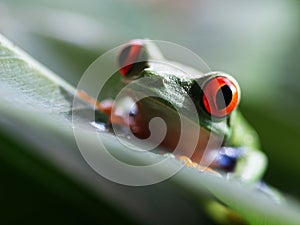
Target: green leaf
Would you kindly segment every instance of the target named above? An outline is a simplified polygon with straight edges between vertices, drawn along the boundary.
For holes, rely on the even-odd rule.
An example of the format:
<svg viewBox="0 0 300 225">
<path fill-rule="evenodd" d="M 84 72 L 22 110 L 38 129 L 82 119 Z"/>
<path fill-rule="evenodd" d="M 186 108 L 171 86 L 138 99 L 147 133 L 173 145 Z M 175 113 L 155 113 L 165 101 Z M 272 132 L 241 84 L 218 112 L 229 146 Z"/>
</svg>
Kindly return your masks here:
<svg viewBox="0 0 300 225">
<path fill-rule="evenodd" d="M 206 216 L 202 207 L 209 200 L 215 198 L 227 205 L 237 212 L 251 224 L 300 224 L 299 205 L 288 199 L 280 204 L 252 188 L 235 181 L 230 181 L 190 168 L 184 168 L 171 178 L 161 183 L 147 187 L 128 187 L 110 182 L 96 173 L 86 163 L 77 148 L 72 128 L 71 113 L 72 102 L 75 92 L 74 88 L 35 61 L 0 35 L 0 97 L 1 151 L 0 158 L 17 171 L 21 171 L 34 179 L 52 193 L 63 196 L 63 202 L 76 207 L 73 212 L 82 213 L 90 220 L 101 223 L 106 219 L 113 223 L 134 223 L 151 224 L 164 223 L 191 224 L 212 223 Z M 102 137 L 111 154 L 123 161 L 141 165 L 150 164 L 164 158 L 164 156 L 148 152 L 142 154 L 131 150 L 119 143 L 114 135 L 104 132 L 97 134 Z M 100 155 L 105 153 L 105 148 L 99 148 L 99 143 L 95 142 L 91 133 L 82 128 L 80 135 L 84 138 L 86 151 L 93 154 L 96 150 Z M 181 165 L 176 159 L 170 159 L 163 167 L 153 170 L 153 173 L 162 174 Z M 89 105 L 82 103 L 83 110 L 91 109 Z M 142 177 L 134 177 L 138 179 L 145 179 Z M 87 122 L 83 116 L 83 123 Z M 34 215 L 29 218 L 33 220 Z M 65 219 L 65 215 L 60 216 Z"/>
</svg>

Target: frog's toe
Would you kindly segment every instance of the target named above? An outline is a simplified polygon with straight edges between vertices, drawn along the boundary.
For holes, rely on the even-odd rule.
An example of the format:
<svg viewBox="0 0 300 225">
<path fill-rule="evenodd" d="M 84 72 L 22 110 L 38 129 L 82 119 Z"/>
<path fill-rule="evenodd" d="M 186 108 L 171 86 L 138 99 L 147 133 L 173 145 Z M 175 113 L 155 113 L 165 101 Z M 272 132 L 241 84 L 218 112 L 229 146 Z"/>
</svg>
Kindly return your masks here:
<svg viewBox="0 0 300 225">
<path fill-rule="evenodd" d="M 90 96 L 85 92 L 82 90 L 77 90 L 76 95 L 77 97 L 86 102 L 92 106 L 96 108 L 95 109 L 103 113 L 108 115 L 111 114 L 111 110 L 113 105 L 113 101 L 111 100 L 106 100 L 102 102 L 100 102 L 96 99 Z"/>
<path fill-rule="evenodd" d="M 223 176 L 215 170 L 209 167 L 202 166 L 198 164 L 197 168 L 198 170 L 208 172 L 216 176 L 221 177 Z"/>
<path fill-rule="evenodd" d="M 192 162 L 192 160 L 186 156 L 182 155 L 180 155 L 176 156 L 177 160 L 178 158 L 179 160 L 184 162 L 186 166 L 192 167 L 196 168 L 198 164 L 194 162 Z"/>
<path fill-rule="evenodd" d="M 224 225 L 246 225 L 248 224 L 244 218 L 237 213 L 231 209 L 216 201 L 210 201 L 206 204 L 206 208 L 205 206 L 207 212 L 210 216 L 217 224 Z"/>
<path fill-rule="evenodd" d="M 179 160 L 184 162 L 186 166 L 190 167 L 195 168 L 203 172 L 204 171 L 210 173 L 219 177 L 222 177 L 221 174 L 209 167 L 202 166 L 197 163 L 192 161 L 191 159 L 186 156 L 180 155 L 176 156 L 177 160 L 178 158 Z"/>
</svg>

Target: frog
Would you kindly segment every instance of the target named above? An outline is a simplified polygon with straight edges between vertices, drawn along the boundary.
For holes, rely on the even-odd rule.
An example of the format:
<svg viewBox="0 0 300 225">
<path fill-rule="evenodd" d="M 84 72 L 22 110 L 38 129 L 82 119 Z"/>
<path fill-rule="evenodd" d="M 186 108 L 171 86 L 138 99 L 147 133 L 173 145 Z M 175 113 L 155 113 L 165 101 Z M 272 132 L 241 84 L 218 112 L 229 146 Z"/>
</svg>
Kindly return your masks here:
<svg viewBox="0 0 300 225">
<path fill-rule="evenodd" d="M 116 60 L 119 68 L 118 75 L 121 77 L 120 81 L 125 85 L 143 78 L 149 79 L 148 83 L 139 85 L 136 91 L 155 93 L 155 97 L 148 97 L 137 102 L 133 108 L 129 110 L 129 119 L 114 112 L 114 100 L 107 100 L 99 101 L 92 98 L 81 90 L 77 93 L 80 98 L 95 106 L 96 110 L 109 116 L 109 124 L 115 124 L 126 127 L 131 130 L 136 137 L 143 139 L 147 138 L 151 132 L 148 125 L 151 119 L 156 116 L 162 118 L 169 126 L 165 136 L 160 145 L 166 152 L 171 152 L 176 148 L 180 134 L 180 121 L 176 115 L 176 108 L 181 108 L 185 118 L 189 118 L 191 104 L 183 101 L 190 98 L 196 110 L 198 121 L 190 121 L 190 127 L 184 131 L 186 140 L 176 157 L 180 161 L 184 162 L 186 166 L 216 175 L 235 179 L 246 184 L 255 184 L 261 180 L 267 166 L 267 158 L 260 145 L 257 133 L 248 123 L 238 108 L 241 97 L 241 91 L 238 83 L 234 77 L 224 72 L 218 71 L 203 73 L 180 63 L 167 60 L 155 44 L 145 39 L 135 39 L 128 42 L 122 47 Z M 208 205 L 209 213 L 212 217 L 221 218 L 221 223 L 233 224 L 232 220 L 238 221 L 239 217 L 220 203 L 213 202 Z M 200 130 L 196 146 L 190 155 L 189 135 Z M 205 161 L 205 152 L 214 153 L 214 159 L 208 158 L 209 166 L 203 166 L 199 163 Z M 208 148 L 208 139 L 219 145 Z M 134 98 L 136 90 L 128 91 L 128 95 Z M 219 216 L 221 211 L 227 215 Z M 227 210 L 218 210 L 221 206 Z"/>
</svg>

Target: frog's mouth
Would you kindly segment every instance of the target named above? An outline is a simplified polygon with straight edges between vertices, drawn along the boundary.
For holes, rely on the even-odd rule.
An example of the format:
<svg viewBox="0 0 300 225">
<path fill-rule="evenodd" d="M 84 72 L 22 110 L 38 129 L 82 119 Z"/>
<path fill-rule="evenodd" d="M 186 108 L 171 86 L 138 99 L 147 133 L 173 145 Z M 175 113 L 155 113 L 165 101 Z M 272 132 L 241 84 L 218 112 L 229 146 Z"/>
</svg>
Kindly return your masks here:
<svg viewBox="0 0 300 225">
<path fill-rule="evenodd" d="M 182 129 L 179 116 L 175 110 L 170 110 L 163 107 L 164 105 L 153 103 L 153 98 L 150 102 L 149 99 L 144 99 L 136 103 L 134 112 L 130 116 L 130 128 L 134 135 L 139 138 L 144 139 L 148 138 L 151 134 L 149 127 L 150 120 L 158 116 L 164 121 L 167 127 L 165 135 L 161 142 L 161 137 L 157 137 L 158 145 L 162 146 L 167 151 L 179 155 L 183 155 L 189 157 L 192 161 L 206 165 L 206 166 L 214 161 L 214 158 L 217 157 L 217 150 L 223 145 L 223 137 L 214 133 L 203 127 L 198 123 L 193 123 L 186 117 L 187 125 Z M 152 141 L 156 141 L 156 139 L 152 139 Z"/>
</svg>

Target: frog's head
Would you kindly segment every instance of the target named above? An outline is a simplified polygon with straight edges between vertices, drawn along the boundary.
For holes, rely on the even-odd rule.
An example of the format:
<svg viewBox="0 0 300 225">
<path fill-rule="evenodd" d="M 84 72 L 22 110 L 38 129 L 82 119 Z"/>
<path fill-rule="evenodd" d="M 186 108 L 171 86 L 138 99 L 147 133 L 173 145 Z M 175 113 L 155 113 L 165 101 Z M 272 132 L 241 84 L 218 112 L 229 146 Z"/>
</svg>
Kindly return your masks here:
<svg viewBox="0 0 300 225">
<path fill-rule="evenodd" d="M 187 98 L 191 99 L 197 110 L 200 125 L 208 131 L 218 135 L 222 133 L 226 136 L 231 132 L 230 118 L 238 105 L 240 97 L 240 91 L 239 86 L 235 79 L 229 75 L 222 72 L 212 72 L 205 74 L 183 65 L 169 61 L 163 58 L 156 46 L 146 40 L 132 40 L 120 51 L 119 60 L 120 71 L 126 83 L 144 77 L 150 78 L 147 83 L 139 86 L 138 90 L 143 91 L 148 91 L 157 95 L 162 100 L 149 101 L 141 107 L 145 114 L 152 114 L 159 109 L 159 116 L 166 115 L 165 117 L 169 117 L 171 111 L 175 108 L 181 108 L 186 112 L 187 118 L 189 118 L 190 104 L 185 101 Z"/>
</svg>

